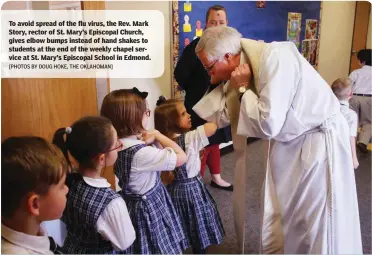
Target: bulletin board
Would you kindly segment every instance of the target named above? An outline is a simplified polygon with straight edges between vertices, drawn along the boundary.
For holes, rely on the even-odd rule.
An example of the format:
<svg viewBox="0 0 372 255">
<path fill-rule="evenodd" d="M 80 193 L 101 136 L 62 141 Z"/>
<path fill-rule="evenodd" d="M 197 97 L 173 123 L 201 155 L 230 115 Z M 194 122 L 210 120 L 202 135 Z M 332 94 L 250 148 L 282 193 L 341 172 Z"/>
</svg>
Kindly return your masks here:
<svg viewBox="0 0 372 255">
<path fill-rule="evenodd" d="M 321 1 L 172 1 L 173 31 L 173 47 L 172 51 L 173 61 L 173 68 L 175 68 L 179 56 L 182 54 L 183 48 L 196 38 L 201 36 L 205 27 L 205 19 L 206 13 L 209 7 L 217 4 L 225 7 L 227 13 L 228 25 L 235 28 L 246 38 L 267 42 L 280 41 L 290 41 L 294 42 L 302 54 L 317 70 L 320 34 Z M 172 88 L 174 97 L 183 97 L 184 93 L 173 78 L 173 83 Z"/>
</svg>

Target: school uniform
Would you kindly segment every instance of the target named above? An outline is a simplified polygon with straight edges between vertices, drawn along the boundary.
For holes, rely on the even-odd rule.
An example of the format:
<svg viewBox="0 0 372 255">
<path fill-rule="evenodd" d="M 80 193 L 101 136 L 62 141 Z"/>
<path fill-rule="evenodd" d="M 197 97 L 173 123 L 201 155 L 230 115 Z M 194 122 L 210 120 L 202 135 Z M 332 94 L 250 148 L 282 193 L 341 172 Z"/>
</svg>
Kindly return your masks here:
<svg viewBox="0 0 372 255">
<path fill-rule="evenodd" d="M 109 183 L 103 178 L 96 179 L 84 177 L 77 173 L 73 173 L 68 175 L 66 183 L 69 188 L 67 199 L 66 208 L 63 214 L 62 221 L 65 222 L 67 229 L 67 235 L 62 250 L 63 253 L 74 254 L 78 253 L 93 254 L 108 254 L 127 249 L 133 242 L 135 238 L 135 233 L 124 201 L 119 194 L 112 190 Z"/>
<path fill-rule="evenodd" d="M 353 81 L 352 88 L 353 96 L 350 101 L 350 105 L 352 109 L 356 111 L 359 117 L 359 123 L 361 126 L 358 142 L 368 145 L 372 135 L 372 127 L 371 123 L 372 115 L 372 67 L 367 65 L 352 72 L 349 77 Z"/>
<path fill-rule="evenodd" d="M 20 232 L 14 230 L 9 228 L 2 224 L 1 227 L 1 254 L 54 254 L 50 249 L 50 242 L 48 236 L 38 236 L 30 235 Z"/>
<path fill-rule="evenodd" d="M 127 203 L 129 214 L 136 232 L 136 239 L 132 246 L 124 252 L 126 253 L 153 254 L 178 254 L 188 247 L 183 247 L 181 242 L 185 237 L 181 224 L 170 197 L 165 187 L 160 180 L 160 171 L 166 171 L 173 170 L 176 165 L 177 157 L 174 151 L 169 148 L 159 149 L 151 146 L 147 146 L 134 136 L 128 138 L 120 139 L 123 144 L 124 150 L 118 152 L 118 158 L 114 166 L 115 174 L 119 180 L 119 185 L 121 189 L 121 194 Z"/>
<path fill-rule="evenodd" d="M 175 178 L 168 188 L 175 207 L 181 219 L 182 224 L 187 236 L 185 241 L 185 246 L 191 246 L 195 249 L 204 249 L 211 245 L 217 244 L 221 243 L 225 234 L 222 222 L 215 202 L 202 180 L 200 174 L 200 165 L 201 163 L 199 155 L 200 150 L 209 144 L 208 139 L 205 134 L 204 126 L 199 126 L 196 130 L 190 131 L 177 137 L 176 142 L 186 153 L 188 157 L 187 162 L 174 170 Z"/>
</svg>

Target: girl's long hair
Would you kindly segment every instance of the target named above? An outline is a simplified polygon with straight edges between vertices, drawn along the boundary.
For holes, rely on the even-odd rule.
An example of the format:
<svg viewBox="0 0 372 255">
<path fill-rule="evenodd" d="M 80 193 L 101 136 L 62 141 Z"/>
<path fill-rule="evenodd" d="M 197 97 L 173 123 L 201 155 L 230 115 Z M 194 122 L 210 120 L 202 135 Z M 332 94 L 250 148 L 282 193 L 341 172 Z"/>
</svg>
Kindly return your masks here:
<svg viewBox="0 0 372 255">
<path fill-rule="evenodd" d="M 172 99 L 166 100 L 162 95 L 157 102 L 155 112 L 154 118 L 155 124 L 155 128 L 161 133 L 169 138 L 173 140 L 175 134 L 186 131 L 179 127 L 179 120 L 180 116 L 177 108 L 178 104 L 183 103 L 183 101 L 178 99 Z M 175 176 L 173 171 L 162 171 L 161 176 L 162 182 L 165 184 L 169 184 L 174 180 Z"/>
</svg>

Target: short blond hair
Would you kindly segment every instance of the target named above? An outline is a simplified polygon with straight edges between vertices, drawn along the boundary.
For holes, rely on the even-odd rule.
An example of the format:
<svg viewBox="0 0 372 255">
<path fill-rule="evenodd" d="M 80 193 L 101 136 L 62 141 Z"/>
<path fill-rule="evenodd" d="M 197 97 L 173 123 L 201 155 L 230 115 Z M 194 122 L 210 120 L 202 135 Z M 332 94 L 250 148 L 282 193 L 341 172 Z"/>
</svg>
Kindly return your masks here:
<svg viewBox="0 0 372 255">
<path fill-rule="evenodd" d="M 352 83 L 351 79 L 347 78 L 339 78 L 332 83 L 331 87 L 333 92 L 339 100 L 344 100 L 348 98 L 350 96 L 351 92 L 351 87 Z"/>
</svg>

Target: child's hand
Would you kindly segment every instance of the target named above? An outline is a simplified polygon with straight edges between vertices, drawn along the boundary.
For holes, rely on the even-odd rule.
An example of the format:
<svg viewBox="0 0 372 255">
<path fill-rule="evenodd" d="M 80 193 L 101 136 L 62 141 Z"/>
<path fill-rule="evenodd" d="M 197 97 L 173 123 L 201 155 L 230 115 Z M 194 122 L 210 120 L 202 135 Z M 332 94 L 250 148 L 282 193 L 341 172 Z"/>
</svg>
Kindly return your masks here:
<svg viewBox="0 0 372 255">
<path fill-rule="evenodd" d="M 142 134 L 141 140 L 145 142 L 147 145 L 152 144 L 156 141 L 156 137 L 158 133 L 159 135 L 159 131 L 155 130 L 151 130 L 153 131 L 144 131 Z"/>
<path fill-rule="evenodd" d="M 353 158 L 353 163 L 354 169 L 357 169 L 359 165 L 358 159 L 357 158 Z"/>
</svg>

